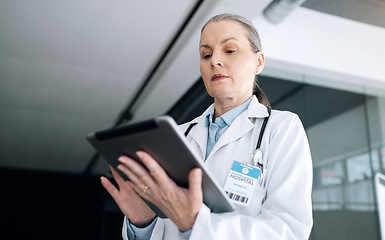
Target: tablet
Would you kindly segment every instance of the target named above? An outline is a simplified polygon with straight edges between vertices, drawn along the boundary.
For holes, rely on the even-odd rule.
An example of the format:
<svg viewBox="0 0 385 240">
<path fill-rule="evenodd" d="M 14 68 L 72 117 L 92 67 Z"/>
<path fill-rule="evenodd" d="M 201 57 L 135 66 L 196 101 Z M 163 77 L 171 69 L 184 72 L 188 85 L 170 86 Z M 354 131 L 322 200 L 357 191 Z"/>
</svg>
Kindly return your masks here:
<svg viewBox="0 0 385 240">
<path fill-rule="evenodd" d="M 220 186 L 205 167 L 202 162 L 196 154 L 190 147 L 186 138 L 180 131 L 173 118 L 169 116 L 161 116 L 150 120 L 126 125 L 115 128 L 88 134 L 87 139 L 101 155 L 126 181 L 127 177 L 117 169 L 119 156 L 125 155 L 140 162 L 136 156 L 135 152 L 139 150 L 147 151 L 163 168 L 174 182 L 182 187 L 188 187 L 188 174 L 192 169 L 197 167 L 201 168 L 203 174 L 202 178 L 203 200 L 204 204 L 210 208 L 213 213 L 220 213 L 234 211 L 235 207 L 231 202 Z M 146 202 L 160 218 L 166 218 L 166 216 L 154 205 L 146 201 Z"/>
</svg>

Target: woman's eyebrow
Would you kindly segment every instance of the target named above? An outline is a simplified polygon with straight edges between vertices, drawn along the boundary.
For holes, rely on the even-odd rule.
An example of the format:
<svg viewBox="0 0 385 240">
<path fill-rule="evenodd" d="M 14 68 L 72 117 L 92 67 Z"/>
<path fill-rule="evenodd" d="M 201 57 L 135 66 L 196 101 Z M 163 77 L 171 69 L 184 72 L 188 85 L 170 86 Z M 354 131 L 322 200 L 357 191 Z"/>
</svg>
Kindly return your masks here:
<svg viewBox="0 0 385 240">
<path fill-rule="evenodd" d="M 221 41 L 221 44 L 224 44 L 231 40 L 233 40 L 237 41 L 237 39 L 233 37 L 228 38 L 224 39 Z M 211 45 L 203 44 L 199 46 L 199 49 L 204 48 L 212 49 L 213 48 L 209 46 Z"/>
<path fill-rule="evenodd" d="M 211 47 L 210 46 L 206 44 L 202 44 L 201 46 L 200 44 L 200 50 L 202 48 L 206 48 L 211 49 Z"/>
<path fill-rule="evenodd" d="M 236 40 L 237 42 L 237 39 L 233 37 L 229 37 L 231 38 L 227 38 L 221 41 L 221 44 L 224 44 L 231 40 Z"/>
<path fill-rule="evenodd" d="M 221 41 L 221 44 L 224 44 L 231 40 L 236 40 L 237 42 L 237 39 L 233 37 L 229 37 L 231 38 L 227 38 Z M 200 48 L 204 48 L 211 49 L 213 48 L 211 46 L 206 44 L 202 44 L 201 46 L 200 44 Z"/>
</svg>

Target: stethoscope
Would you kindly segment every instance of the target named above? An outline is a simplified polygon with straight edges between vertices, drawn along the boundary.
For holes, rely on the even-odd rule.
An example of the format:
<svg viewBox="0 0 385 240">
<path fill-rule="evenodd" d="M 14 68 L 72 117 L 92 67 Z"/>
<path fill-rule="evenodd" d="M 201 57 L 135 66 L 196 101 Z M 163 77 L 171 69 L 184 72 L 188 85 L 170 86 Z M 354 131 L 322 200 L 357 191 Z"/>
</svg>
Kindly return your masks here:
<svg viewBox="0 0 385 240">
<path fill-rule="evenodd" d="M 263 172 L 263 167 L 262 156 L 262 152 L 260 148 L 263 137 L 267 123 L 271 115 L 271 108 L 269 107 L 267 107 L 268 113 L 269 114 L 268 116 L 264 118 L 263 124 L 262 124 L 258 139 L 256 149 L 252 157 L 252 161 L 251 164 L 253 166 L 258 166 L 260 169 L 262 174 Z"/>
</svg>

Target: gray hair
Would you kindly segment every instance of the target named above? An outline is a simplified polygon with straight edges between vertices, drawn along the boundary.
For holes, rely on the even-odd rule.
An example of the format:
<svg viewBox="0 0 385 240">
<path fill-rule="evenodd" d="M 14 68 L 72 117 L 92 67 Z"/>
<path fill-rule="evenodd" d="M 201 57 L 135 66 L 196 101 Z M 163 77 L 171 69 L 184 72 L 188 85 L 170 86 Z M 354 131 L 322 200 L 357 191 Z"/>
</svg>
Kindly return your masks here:
<svg viewBox="0 0 385 240">
<path fill-rule="evenodd" d="M 202 33 L 205 28 L 208 24 L 212 22 L 227 21 L 231 21 L 240 23 L 244 28 L 246 32 L 249 42 L 254 52 L 258 52 L 262 51 L 261 40 L 259 35 L 256 29 L 251 21 L 242 16 L 234 14 L 224 13 L 225 14 L 220 14 L 212 17 L 208 20 L 202 28 L 201 33 Z"/>
<path fill-rule="evenodd" d="M 236 22 L 241 24 L 245 30 L 247 38 L 251 46 L 251 49 L 256 53 L 262 51 L 261 40 L 259 35 L 255 27 L 251 21 L 242 16 L 234 14 L 227 13 L 223 13 L 212 17 L 205 23 L 201 30 L 201 34 L 209 23 L 214 22 L 227 21 L 231 21 Z M 259 102 L 268 107 L 270 107 L 270 104 L 266 95 L 258 85 L 258 80 L 257 75 L 255 77 L 253 94 L 258 98 Z"/>
</svg>

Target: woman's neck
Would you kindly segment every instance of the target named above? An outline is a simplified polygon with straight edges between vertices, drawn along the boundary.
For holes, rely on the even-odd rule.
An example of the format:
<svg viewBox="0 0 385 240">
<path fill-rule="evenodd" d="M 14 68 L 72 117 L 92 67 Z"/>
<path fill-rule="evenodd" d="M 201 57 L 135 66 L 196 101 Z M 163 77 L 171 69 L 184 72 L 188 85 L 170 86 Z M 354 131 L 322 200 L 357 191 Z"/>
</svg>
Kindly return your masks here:
<svg viewBox="0 0 385 240">
<path fill-rule="evenodd" d="M 219 99 L 218 98 L 214 99 L 214 119 L 215 119 L 221 116 L 232 109 L 237 107 L 239 106 L 248 100 L 252 95 L 248 96 L 246 96 L 242 98 L 236 98 L 238 99 L 233 98 L 229 98 Z"/>
</svg>

